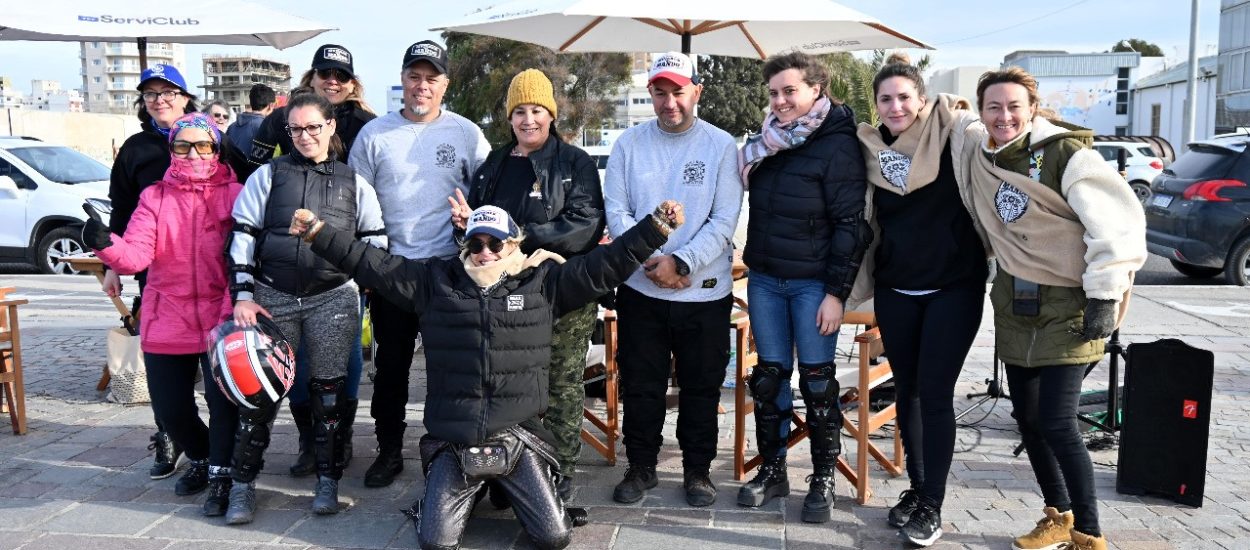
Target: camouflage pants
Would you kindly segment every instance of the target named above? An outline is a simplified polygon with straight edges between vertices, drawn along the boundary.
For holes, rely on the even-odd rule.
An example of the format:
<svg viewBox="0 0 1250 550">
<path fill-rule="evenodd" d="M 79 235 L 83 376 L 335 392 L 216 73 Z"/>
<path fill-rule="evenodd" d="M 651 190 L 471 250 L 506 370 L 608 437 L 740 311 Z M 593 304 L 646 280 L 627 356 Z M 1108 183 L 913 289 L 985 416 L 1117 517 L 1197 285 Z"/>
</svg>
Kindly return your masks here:
<svg viewBox="0 0 1250 550">
<path fill-rule="evenodd" d="M 585 394 L 583 375 L 587 350 L 597 315 L 597 304 L 591 303 L 579 309 L 568 312 L 557 320 L 553 328 L 552 354 L 549 375 L 550 404 L 543 419 L 544 425 L 554 434 L 558 459 L 562 470 L 566 475 L 571 473 L 579 458 L 581 446 L 580 432 L 582 423 Z"/>
</svg>

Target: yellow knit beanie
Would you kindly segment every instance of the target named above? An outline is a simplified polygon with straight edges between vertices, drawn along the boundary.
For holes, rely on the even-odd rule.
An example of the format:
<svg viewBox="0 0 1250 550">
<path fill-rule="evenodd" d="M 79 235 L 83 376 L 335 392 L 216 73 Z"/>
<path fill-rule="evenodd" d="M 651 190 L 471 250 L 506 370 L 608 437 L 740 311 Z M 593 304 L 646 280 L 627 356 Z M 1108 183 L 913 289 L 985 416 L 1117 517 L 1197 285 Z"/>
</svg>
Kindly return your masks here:
<svg viewBox="0 0 1250 550">
<path fill-rule="evenodd" d="M 526 69 L 515 76 L 512 80 L 508 90 L 506 103 L 507 115 L 511 116 L 512 111 L 519 105 L 528 104 L 535 104 L 546 108 L 554 119 L 557 115 L 557 105 L 554 96 L 552 83 L 544 73 L 536 69 Z"/>
</svg>

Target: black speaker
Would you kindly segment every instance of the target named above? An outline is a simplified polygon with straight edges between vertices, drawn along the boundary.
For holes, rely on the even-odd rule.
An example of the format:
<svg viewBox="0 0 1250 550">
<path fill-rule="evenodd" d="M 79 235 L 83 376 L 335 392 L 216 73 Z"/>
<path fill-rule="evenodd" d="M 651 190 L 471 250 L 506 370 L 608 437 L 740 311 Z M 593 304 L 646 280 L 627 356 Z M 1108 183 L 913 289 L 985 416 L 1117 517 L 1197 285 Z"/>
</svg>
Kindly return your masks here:
<svg viewBox="0 0 1250 550">
<path fill-rule="evenodd" d="M 1125 376 L 1123 419 L 1120 436 L 1117 491 L 1126 494 L 1156 494 L 1190 506 L 1201 507 L 1204 490 L 1213 386 L 1214 358 L 1212 352 L 1192 347 L 1180 340 L 1166 339 L 1154 342 L 1129 345 Z"/>
</svg>

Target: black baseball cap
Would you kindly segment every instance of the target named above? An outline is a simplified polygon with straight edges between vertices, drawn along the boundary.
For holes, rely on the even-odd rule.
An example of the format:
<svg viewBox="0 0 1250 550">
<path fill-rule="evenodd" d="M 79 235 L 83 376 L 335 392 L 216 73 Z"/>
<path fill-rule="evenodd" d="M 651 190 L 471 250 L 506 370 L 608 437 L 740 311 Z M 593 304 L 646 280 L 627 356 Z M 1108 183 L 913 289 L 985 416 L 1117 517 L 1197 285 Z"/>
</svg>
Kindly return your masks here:
<svg viewBox="0 0 1250 550">
<path fill-rule="evenodd" d="M 447 70 L 448 58 L 446 49 L 442 46 L 430 40 L 424 40 L 413 44 L 406 50 L 401 69 L 406 69 L 413 64 L 419 61 L 426 61 L 430 63 L 442 74 L 446 74 Z"/>
<path fill-rule="evenodd" d="M 311 67 L 313 70 L 332 69 L 338 69 L 344 71 L 354 79 L 354 73 L 352 55 L 349 50 L 342 46 L 333 44 L 325 44 L 318 49 L 314 56 Z"/>
</svg>

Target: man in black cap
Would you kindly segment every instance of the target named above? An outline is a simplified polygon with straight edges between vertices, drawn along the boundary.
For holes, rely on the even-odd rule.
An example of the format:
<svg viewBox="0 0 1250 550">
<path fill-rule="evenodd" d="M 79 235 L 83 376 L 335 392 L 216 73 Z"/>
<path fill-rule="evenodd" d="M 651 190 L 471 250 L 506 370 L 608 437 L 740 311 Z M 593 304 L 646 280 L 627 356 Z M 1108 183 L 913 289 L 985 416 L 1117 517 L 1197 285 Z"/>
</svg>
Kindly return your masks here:
<svg viewBox="0 0 1250 550">
<path fill-rule="evenodd" d="M 349 165 L 373 185 L 377 192 L 388 237 L 390 253 L 412 259 L 455 257 L 459 250 L 449 222 L 446 198 L 458 190 L 467 193 L 470 177 L 491 150 L 478 125 L 442 108 L 442 101 L 449 84 L 447 51 L 442 45 L 428 40 L 415 43 L 404 50 L 400 76 L 403 87 L 403 109 L 378 118 L 363 127 L 349 156 Z M 379 444 L 379 456 L 365 474 L 366 487 L 388 486 L 404 466 L 402 450 L 410 372 L 419 329 L 418 316 L 374 294 L 370 304 L 377 349 L 374 359 L 376 370 L 371 408 Z"/>
</svg>

